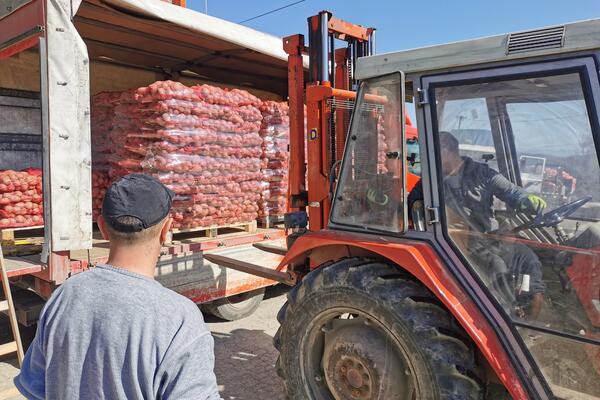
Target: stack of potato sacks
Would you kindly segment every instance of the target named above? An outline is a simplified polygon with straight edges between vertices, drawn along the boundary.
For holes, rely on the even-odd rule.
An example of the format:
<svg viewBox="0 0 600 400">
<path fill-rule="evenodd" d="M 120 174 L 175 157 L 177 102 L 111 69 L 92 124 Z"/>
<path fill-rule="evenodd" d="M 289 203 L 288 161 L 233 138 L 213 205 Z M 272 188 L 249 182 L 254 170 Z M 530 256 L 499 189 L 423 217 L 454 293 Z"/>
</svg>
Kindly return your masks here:
<svg viewBox="0 0 600 400">
<path fill-rule="evenodd" d="M 114 110 L 116 103 L 120 100 L 121 92 L 102 92 L 92 97 L 91 104 L 91 130 L 92 152 L 92 204 L 93 220 L 95 221 L 100 213 L 103 199 L 110 182 L 109 172 L 111 167 L 111 155 L 113 150 L 112 139 L 112 130 L 114 115 Z"/>
<path fill-rule="evenodd" d="M 43 225 L 43 202 L 42 179 L 42 170 L 30 168 L 22 171 L 4 170 L 0 172 L 0 229 L 7 228 L 13 228 Z"/>
<path fill-rule="evenodd" d="M 140 172 L 154 175 L 177 194 L 173 206 L 174 228 L 190 228 L 246 222 L 257 219 L 260 194 L 262 140 L 258 133 L 261 127 L 260 100 L 246 91 L 234 89 L 228 90 L 206 85 L 188 87 L 180 83 L 168 81 L 159 81 L 151 85 L 122 93 L 114 108 L 113 128 L 110 133 L 111 141 L 111 178 L 115 179 L 127 173 Z"/>
<path fill-rule="evenodd" d="M 289 142 L 290 138 L 289 123 L 289 110 L 287 102 L 264 101 L 260 108 L 263 117 L 260 133 L 262 140 L 262 154 L 261 158 L 262 164 L 263 181 L 258 215 L 262 218 L 282 217 L 287 211 L 288 178 L 289 162 Z"/>
<path fill-rule="evenodd" d="M 378 150 L 377 171 L 379 174 L 388 173 L 388 160 L 386 155 L 389 149 L 387 137 L 386 138 L 385 126 L 382 115 L 378 114 L 377 128 L 378 134 Z"/>
</svg>

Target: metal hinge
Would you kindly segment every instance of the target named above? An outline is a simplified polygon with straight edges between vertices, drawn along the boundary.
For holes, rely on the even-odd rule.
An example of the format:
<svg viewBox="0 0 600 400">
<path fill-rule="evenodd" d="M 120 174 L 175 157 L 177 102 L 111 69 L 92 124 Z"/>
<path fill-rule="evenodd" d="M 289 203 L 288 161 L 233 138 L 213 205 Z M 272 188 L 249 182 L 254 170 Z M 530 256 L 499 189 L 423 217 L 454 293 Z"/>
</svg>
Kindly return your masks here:
<svg viewBox="0 0 600 400">
<path fill-rule="evenodd" d="M 428 104 L 429 104 L 428 98 L 427 96 L 427 92 L 421 88 L 417 88 L 417 104 L 418 106 L 422 106 Z"/>
<path fill-rule="evenodd" d="M 428 207 L 426 208 L 429 214 L 428 223 L 428 224 L 432 224 L 439 223 L 440 222 L 439 215 L 439 208 L 437 207 Z"/>
</svg>

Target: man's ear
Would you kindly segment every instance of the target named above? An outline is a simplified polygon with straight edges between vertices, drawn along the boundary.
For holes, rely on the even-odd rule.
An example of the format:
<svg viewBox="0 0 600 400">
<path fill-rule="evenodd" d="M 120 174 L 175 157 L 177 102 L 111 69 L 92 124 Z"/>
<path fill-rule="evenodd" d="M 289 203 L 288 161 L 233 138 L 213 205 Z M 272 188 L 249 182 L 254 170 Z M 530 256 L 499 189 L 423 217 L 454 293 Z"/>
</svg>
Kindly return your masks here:
<svg viewBox="0 0 600 400">
<path fill-rule="evenodd" d="M 172 225 L 173 219 L 170 217 L 168 217 L 163 224 L 163 226 L 160 233 L 160 243 L 163 244 L 167 239 L 170 230 Z"/>
<path fill-rule="evenodd" d="M 105 240 L 109 240 L 109 238 L 108 231 L 106 227 L 106 223 L 102 215 L 99 215 L 97 220 L 97 224 L 100 231 L 103 239 Z"/>
</svg>

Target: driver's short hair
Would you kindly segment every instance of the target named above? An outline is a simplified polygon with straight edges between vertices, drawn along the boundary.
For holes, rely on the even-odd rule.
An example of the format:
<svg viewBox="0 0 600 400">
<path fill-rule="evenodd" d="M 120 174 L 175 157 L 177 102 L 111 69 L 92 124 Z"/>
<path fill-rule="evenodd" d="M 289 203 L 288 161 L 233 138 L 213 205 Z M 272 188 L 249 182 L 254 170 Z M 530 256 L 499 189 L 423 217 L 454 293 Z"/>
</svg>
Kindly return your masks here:
<svg viewBox="0 0 600 400">
<path fill-rule="evenodd" d="M 453 136 L 450 132 L 446 131 L 440 131 L 439 134 L 440 149 L 454 154 L 459 156 L 459 143 L 455 136 Z"/>
</svg>

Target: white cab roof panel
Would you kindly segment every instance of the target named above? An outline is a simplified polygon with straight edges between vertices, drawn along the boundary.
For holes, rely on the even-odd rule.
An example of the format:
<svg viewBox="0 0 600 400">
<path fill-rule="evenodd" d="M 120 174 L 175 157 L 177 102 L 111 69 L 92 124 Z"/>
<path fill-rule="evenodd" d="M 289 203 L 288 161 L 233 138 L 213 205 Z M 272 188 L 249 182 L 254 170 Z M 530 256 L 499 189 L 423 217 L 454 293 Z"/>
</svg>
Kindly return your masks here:
<svg viewBox="0 0 600 400">
<path fill-rule="evenodd" d="M 594 49 L 600 49 L 600 19 L 596 19 L 560 25 L 458 42 L 377 55 L 359 59 L 357 63 L 357 79 L 363 79 L 383 75 L 401 70 L 407 74 L 429 71 L 442 70 L 457 67 L 489 63 L 514 59 L 520 59 L 546 55 Z"/>
</svg>

